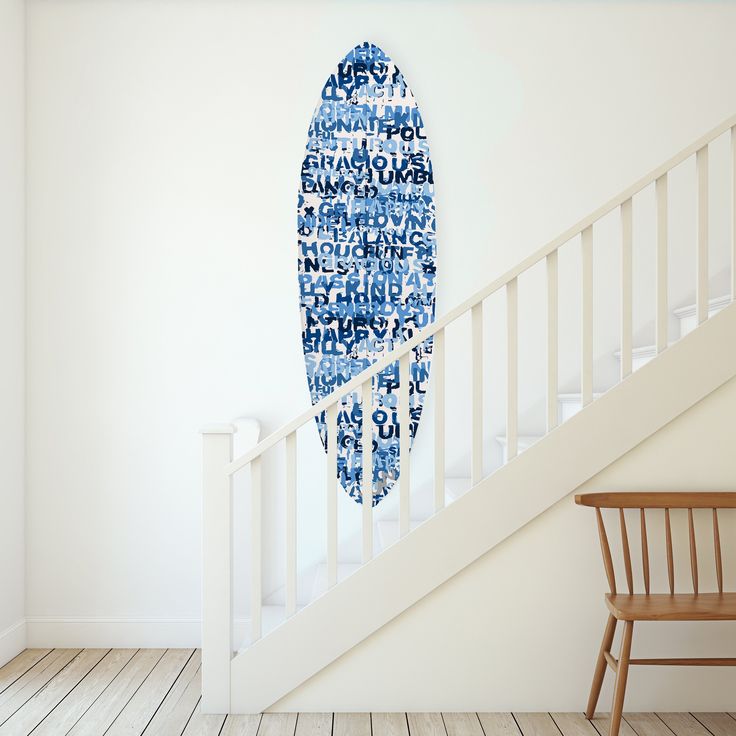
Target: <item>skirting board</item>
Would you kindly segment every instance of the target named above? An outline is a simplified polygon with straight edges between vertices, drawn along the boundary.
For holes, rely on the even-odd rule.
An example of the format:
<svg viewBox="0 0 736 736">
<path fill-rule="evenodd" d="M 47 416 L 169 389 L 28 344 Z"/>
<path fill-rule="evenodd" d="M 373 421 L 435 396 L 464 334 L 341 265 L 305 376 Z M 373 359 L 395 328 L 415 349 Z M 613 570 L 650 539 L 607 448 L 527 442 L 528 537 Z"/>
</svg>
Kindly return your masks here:
<svg viewBox="0 0 736 736">
<path fill-rule="evenodd" d="M 27 634 L 26 621 L 21 619 L 0 633 L 0 667 L 12 659 L 25 649 L 27 645 L 26 640 Z"/>
<path fill-rule="evenodd" d="M 26 619 L 24 637 L 28 642 L 22 647 L 83 648 L 196 648 L 201 646 L 201 619 L 136 619 L 114 618 L 65 618 L 31 617 Z M 246 619 L 236 619 L 234 633 L 236 640 L 249 630 L 250 622 Z"/>
</svg>

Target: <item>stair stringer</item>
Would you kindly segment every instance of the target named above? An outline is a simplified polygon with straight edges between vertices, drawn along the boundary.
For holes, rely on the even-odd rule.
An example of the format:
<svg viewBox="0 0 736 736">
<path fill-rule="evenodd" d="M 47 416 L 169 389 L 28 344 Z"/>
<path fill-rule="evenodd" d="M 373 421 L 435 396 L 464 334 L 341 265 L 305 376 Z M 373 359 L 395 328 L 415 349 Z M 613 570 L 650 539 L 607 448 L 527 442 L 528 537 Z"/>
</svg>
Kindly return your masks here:
<svg viewBox="0 0 736 736">
<path fill-rule="evenodd" d="M 736 304 L 731 305 L 668 349 L 472 489 L 249 648 L 234 657 L 231 668 L 231 712 L 236 713 L 262 712 L 453 576 L 736 375 Z"/>
</svg>

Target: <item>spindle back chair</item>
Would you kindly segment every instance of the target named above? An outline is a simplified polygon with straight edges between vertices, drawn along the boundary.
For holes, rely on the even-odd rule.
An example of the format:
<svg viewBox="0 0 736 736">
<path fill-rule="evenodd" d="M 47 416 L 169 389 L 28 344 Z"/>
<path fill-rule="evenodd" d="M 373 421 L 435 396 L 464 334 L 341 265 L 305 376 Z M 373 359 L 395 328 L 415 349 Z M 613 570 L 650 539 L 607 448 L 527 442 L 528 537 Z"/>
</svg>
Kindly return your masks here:
<svg viewBox="0 0 736 736">
<path fill-rule="evenodd" d="M 736 492 L 627 492 L 623 493 L 597 493 L 577 495 L 574 501 L 579 505 L 595 508 L 602 554 L 609 590 L 605 597 L 609 615 L 597 660 L 585 717 L 593 718 L 607 666 L 613 670 L 616 677 L 611 715 L 609 736 L 618 736 L 622 713 L 629 665 L 736 666 L 736 658 L 678 658 L 634 659 L 630 658 L 634 621 L 697 621 L 736 620 L 736 592 L 724 592 L 724 570 L 718 510 L 736 508 Z M 712 510 L 713 552 L 717 592 L 702 592 L 699 586 L 697 541 L 693 509 Z M 647 510 L 662 510 L 666 552 L 668 593 L 652 593 L 647 514 Z M 675 593 L 675 571 L 671 509 L 687 509 L 690 566 L 693 592 Z M 614 563 L 601 509 L 618 509 L 618 523 L 627 593 L 618 593 Z M 631 549 L 624 509 L 638 510 L 641 548 L 641 563 L 644 593 L 635 593 Z M 618 620 L 625 622 L 618 660 L 610 653 Z"/>
</svg>

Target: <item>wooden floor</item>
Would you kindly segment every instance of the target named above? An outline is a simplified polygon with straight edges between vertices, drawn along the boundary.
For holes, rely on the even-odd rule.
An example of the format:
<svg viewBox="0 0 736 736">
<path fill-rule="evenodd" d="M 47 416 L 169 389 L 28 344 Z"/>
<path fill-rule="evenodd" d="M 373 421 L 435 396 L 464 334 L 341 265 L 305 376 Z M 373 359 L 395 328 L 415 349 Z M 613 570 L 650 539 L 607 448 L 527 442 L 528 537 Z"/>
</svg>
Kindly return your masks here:
<svg viewBox="0 0 736 736">
<path fill-rule="evenodd" d="M 347 736 L 607 736 L 608 717 L 602 715 L 589 724 L 580 713 L 383 713 L 267 714 L 256 716 L 204 716 L 198 711 L 201 692 L 200 650 L 164 649 L 28 649 L 0 669 L 0 736 L 64 736 L 140 735 L 153 736 Z M 639 713 L 626 715 L 620 736 L 736 736 L 736 713 Z"/>
</svg>

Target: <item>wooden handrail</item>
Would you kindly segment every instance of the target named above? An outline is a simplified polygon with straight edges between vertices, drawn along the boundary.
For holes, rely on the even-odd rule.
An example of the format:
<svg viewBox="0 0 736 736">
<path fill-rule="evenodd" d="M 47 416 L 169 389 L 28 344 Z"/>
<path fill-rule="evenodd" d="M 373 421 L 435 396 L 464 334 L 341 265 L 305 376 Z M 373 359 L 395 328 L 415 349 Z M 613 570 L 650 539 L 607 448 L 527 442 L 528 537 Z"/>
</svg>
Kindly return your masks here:
<svg viewBox="0 0 736 736">
<path fill-rule="evenodd" d="M 635 195 L 707 145 L 713 140 L 736 126 L 736 115 L 733 115 L 705 134 L 568 229 L 511 269 L 402 344 L 292 420 L 265 438 L 256 446 L 226 466 L 226 473 L 231 475 L 247 465 L 253 460 L 347 395 L 359 390 L 364 382 L 401 358 L 491 295 L 505 286 L 569 241 L 589 228 L 604 216 L 631 199 Z"/>
<path fill-rule="evenodd" d="M 705 508 L 711 509 L 718 508 L 736 508 L 736 492 L 600 492 L 602 493 L 579 494 L 575 496 L 575 504 L 596 508 L 619 509 L 659 509 L 676 508 L 680 509 Z"/>
</svg>

